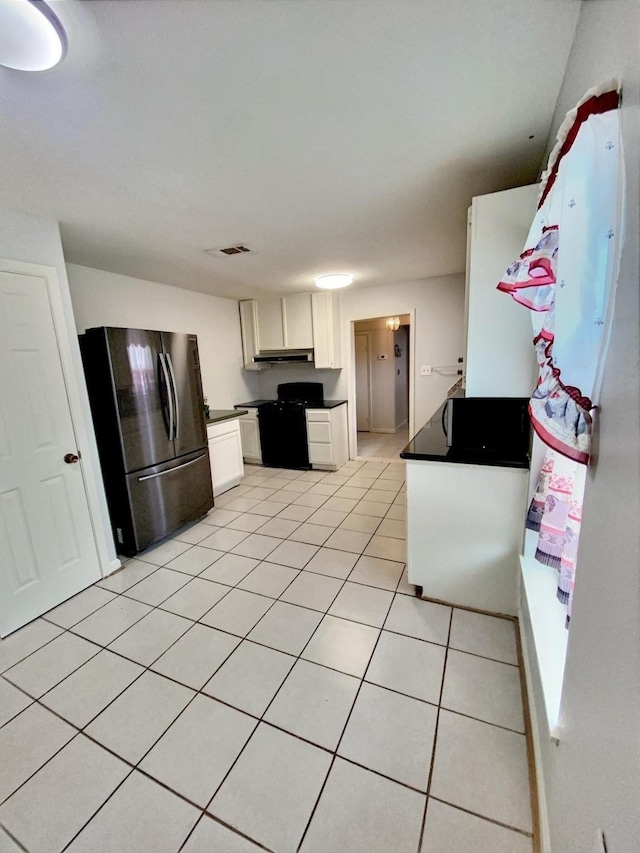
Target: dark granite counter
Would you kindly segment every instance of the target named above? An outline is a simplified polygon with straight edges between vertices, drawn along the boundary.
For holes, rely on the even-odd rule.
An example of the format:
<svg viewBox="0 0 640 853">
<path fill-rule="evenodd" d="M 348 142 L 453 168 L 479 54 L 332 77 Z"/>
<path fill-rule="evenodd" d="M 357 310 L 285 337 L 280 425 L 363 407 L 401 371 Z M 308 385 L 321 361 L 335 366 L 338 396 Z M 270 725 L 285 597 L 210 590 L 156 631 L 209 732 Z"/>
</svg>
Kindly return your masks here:
<svg viewBox="0 0 640 853">
<path fill-rule="evenodd" d="M 309 406 L 309 408 L 316 409 L 331 409 L 347 403 L 347 400 L 324 400 L 324 404 Z M 243 408 L 247 409 L 252 408 L 256 408 L 262 404 L 276 401 L 273 399 L 259 399 L 248 402 L 237 404 L 235 408 Z"/>
<path fill-rule="evenodd" d="M 432 417 L 413 438 L 400 454 L 401 458 L 407 460 L 419 460 L 452 463 L 528 469 L 530 461 L 528 455 L 519 455 L 508 449 L 504 451 L 489 451 L 460 449 L 447 446 L 447 439 L 443 422 L 443 414 L 446 402 L 432 415 Z M 458 392 L 455 396 L 464 396 L 462 392 Z"/>
<path fill-rule="evenodd" d="M 209 410 L 209 416 L 205 419 L 207 425 L 214 424 L 226 420 L 239 417 L 247 413 L 246 409 L 244 410 L 237 408 L 230 410 Z"/>
</svg>

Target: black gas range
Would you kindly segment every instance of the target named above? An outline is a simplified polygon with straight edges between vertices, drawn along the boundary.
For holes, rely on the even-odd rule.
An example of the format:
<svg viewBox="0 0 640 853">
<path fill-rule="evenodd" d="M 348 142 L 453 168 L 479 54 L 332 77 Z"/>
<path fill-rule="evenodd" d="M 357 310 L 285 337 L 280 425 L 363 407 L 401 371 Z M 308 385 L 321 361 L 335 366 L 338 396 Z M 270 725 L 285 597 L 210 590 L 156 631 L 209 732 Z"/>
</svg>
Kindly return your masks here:
<svg viewBox="0 0 640 853">
<path fill-rule="evenodd" d="M 309 460 L 305 409 L 319 407 L 324 405 L 324 392 L 322 383 L 308 382 L 280 383 L 277 388 L 277 400 L 262 403 L 258 407 L 258 416 L 263 466 L 299 469 L 311 468 Z"/>
</svg>

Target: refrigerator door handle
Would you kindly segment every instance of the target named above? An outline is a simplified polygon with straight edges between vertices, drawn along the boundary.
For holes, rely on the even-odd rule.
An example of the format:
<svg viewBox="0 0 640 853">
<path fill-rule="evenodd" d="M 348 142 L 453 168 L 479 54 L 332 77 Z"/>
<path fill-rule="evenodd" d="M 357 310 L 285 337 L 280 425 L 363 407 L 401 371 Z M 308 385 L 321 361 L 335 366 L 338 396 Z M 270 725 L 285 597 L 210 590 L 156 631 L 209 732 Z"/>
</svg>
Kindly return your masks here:
<svg viewBox="0 0 640 853">
<path fill-rule="evenodd" d="M 195 459 L 161 472 L 137 478 L 139 482 L 155 479 L 174 472 L 177 470 L 188 467 L 205 458 L 206 454 L 202 454 Z"/>
<path fill-rule="evenodd" d="M 166 357 L 164 353 L 159 353 L 158 356 L 163 373 L 164 380 L 167 391 L 167 396 L 169 412 L 169 421 L 168 436 L 171 441 L 174 437 L 174 397 L 172 387 L 170 383 L 165 359 Z"/>
<path fill-rule="evenodd" d="M 179 398 L 177 392 L 177 385 L 172 361 L 170 353 L 166 353 L 165 356 L 171 378 L 172 395 L 175 407 L 175 418 L 173 435 L 169 436 L 176 440 L 178 434 L 180 418 Z"/>
</svg>

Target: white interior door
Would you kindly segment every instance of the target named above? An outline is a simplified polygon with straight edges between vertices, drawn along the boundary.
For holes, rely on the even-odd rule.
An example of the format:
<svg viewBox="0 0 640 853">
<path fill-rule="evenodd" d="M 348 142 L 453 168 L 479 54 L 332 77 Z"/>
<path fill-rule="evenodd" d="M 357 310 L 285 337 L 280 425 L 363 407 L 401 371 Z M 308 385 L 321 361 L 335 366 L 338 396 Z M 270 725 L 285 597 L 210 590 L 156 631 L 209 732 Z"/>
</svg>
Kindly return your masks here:
<svg viewBox="0 0 640 853">
<path fill-rule="evenodd" d="M 355 333 L 356 399 L 356 418 L 358 431 L 369 431 L 371 418 L 370 374 L 369 343 L 369 333 Z"/>
<path fill-rule="evenodd" d="M 101 573 L 80 460 L 76 441 L 51 309 L 47 279 L 42 276 L 0 271 L 0 635 L 4 636 L 55 606 L 100 578 Z"/>
</svg>

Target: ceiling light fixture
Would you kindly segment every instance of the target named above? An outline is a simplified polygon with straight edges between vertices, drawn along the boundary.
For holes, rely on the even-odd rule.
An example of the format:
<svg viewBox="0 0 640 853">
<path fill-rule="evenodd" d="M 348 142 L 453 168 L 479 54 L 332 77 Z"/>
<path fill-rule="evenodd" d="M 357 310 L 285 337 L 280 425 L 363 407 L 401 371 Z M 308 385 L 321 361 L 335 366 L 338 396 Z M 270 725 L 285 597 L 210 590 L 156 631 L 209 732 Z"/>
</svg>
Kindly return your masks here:
<svg viewBox="0 0 640 853">
<path fill-rule="evenodd" d="M 386 329 L 390 331 L 394 331 L 398 330 L 400 325 L 400 321 L 398 315 L 393 317 L 388 317 L 386 320 Z"/>
<path fill-rule="evenodd" d="M 61 22 L 44 0 L 0 0 L 0 65 L 11 69 L 23 71 L 44 71 L 55 67 L 64 57 L 67 47 L 67 37 Z"/>
<path fill-rule="evenodd" d="M 315 279 L 315 283 L 318 288 L 325 289 L 337 289 L 345 287 L 353 283 L 353 278 L 350 274 L 342 273 L 335 273 L 333 274 L 326 274 L 319 276 Z"/>
</svg>

